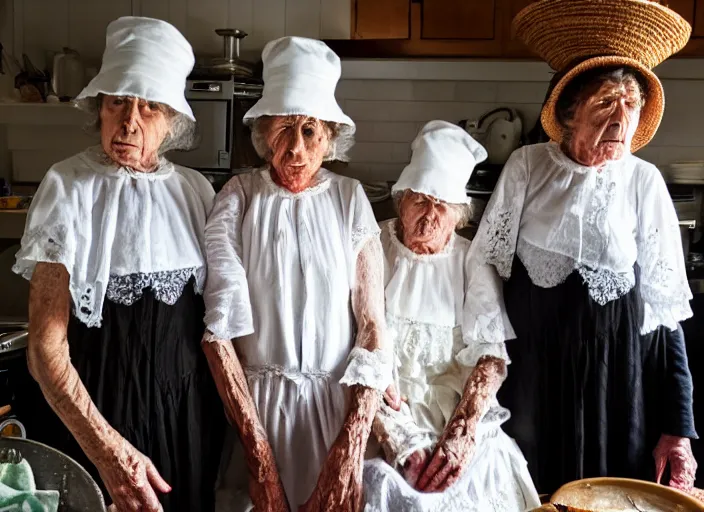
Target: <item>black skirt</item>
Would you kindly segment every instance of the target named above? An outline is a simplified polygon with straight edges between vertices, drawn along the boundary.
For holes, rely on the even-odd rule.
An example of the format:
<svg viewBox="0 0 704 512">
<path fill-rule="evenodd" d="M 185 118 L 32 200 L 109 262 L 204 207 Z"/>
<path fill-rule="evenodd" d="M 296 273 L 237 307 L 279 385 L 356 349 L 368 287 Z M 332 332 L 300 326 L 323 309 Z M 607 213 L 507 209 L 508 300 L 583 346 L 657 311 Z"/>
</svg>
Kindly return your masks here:
<svg viewBox="0 0 704 512">
<path fill-rule="evenodd" d="M 692 407 L 692 383 L 681 329 L 674 332 L 662 327 L 645 336 L 639 334 L 643 316 L 643 306 L 639 292 L 639 269 L 635 267 L 636 285 L 626 295 L 603 306 L 593 302 L 580 275 L 574 271 L 562 285 L 548 289 L 534 286 L 519 258 L 515 258 L 511 277 L 504 285 L 506 309 L 518 338 L 506 343 L 511 360 L 506 381 L 500 390 L 499 399 L 513 414 L 505 427 L 508 434 L 516 439 L 528 462 L 530 471 L 540 493 L 551 493 L 568 481 L 597 476 L 626 477 L 653 480 L 655 472 L 653 452 L 661 433 L 695 438 Z"/>
<path fill-rule="evenodd" d="M 89 328 L 72 316 L 68 332 L 71 359 L 97 408 L 112 427 L 149 458 L 173 490 L 159 498 L 166 512 L 181 511 L 212 511 L 214 507 L 214 491 L 223 439 L 225 423 L 224 411 L 200 345 L 204 328 L 203 321 L 204 307 L 202 297 L 196 294 L 191 281 L 173 307 L 156 300 L 150 290 L 145 290 L 142 298 L 130 306 L 120 305 L 106 300 L 103 309 L 103 319 L 101 328 Z M 100 482 L 98 473 L 66 429 L 62 428 L 57 441 L 58 447 L 82 464 Z"/>
</svg>

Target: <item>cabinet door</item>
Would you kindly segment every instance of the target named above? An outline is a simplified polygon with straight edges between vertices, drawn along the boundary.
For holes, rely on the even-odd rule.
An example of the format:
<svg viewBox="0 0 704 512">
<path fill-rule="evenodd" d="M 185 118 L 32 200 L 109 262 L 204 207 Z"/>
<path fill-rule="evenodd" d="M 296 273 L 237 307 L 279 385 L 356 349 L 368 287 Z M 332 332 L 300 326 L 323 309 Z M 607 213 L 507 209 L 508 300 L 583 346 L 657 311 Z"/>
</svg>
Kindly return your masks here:
<svg viewBox="0 0 704 512">
<path fill-rule="evenodd" d="M 517 39 L 513 38 L 511 28 L 512 22 L 516 15 L 524 8 L 538 0 L 504 0 L 504 10 L 507 14 L 503 25 L 502 50 L 503 57 L 528 57 L 533 56 L 532 52 L 522 43 Z"/>
<path fill-rule="evenodd" d="M 353 34 L 353 39 L 408 39 L 410 35 L 410 8 L 411 0 L 353 0 L 352 4 L 353 8 L 352 18 L 354 23 Z"/>
<path fill-rule="evenodd" d="M 696 0 L 661 0 L 659 3 L 668 7 L 679 14 L 687 21 L 691 24 L 694 24 L 695 6 Z"/>
<path fill-rule="evenodd" d="M 496 8 L 494 0 L 424 0 L 422 4 L 421 25 L 421 39 L 491 39 L 495 38 Z"/>
<path fill-rule="evenodd" d="M 696 0 L 695 9 L 695 14 L 693 28 L 693 32 L 692 37 L 700 38 L 704 38 L 704 0 Z"/>
</svg>

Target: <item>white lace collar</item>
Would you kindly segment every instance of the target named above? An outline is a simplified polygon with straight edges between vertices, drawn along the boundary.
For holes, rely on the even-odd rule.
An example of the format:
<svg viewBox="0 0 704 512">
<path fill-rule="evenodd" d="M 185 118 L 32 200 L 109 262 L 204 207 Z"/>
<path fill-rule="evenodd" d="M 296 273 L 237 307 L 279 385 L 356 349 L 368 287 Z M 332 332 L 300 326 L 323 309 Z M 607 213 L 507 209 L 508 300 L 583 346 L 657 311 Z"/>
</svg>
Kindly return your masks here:
<svg viewBox="0 0 704 512">
<path fill-rule="evenodd" d="M 625 155 L 620 160 L 609 161 L 601 168 L 590 166 L 585 166 L 578 163 L 565 154 L 556 142 L 552 141 L 546 144 L 546 146 L 549 155 L 556 164 L 566 170 L 580 174 L 585 174 L 591 172 L 598 172 L 601 174 L 608 170 L 614 165 L 622 163 L 628 155 Z"/>
<path fill-rule="evenodd" d="M 126 176 L 134 179 L 151 181 L 164 179 L 170 175 L 174 170 L 174 165 L 163 156 L 159 156 L 159 162 L 157 168 L 151 172 L 143 172 L 135 170 L 125 166 L 120 166 L 110 159 L 99 144 L 89 148 L 81 154 L 89 163 L 92 168 L 106 175 L 120 177 Z"/>
<path fill-rule="evenodd" d="M 391 242 L 394 245 L 401 256 L 411 260 L 420 261 L 431 261 L 445 258 L 451 254 L 455 245 L 456 233 L 453 231 L 448 242 L 440 252 L 433 254 L 418 254 L 413 251 L 404 245 L 397 235 L 396 224 L 399 219 L 393 219 L 387 223 L 387 228 Z"/>
<path fill-rule="evenodd" d="M 279 196 L 289 198 L 303 198 L 317 195 L 325 191 L 329 188 L 331 181 L 330 172 L 324 168 L 320 168 L 315 175 L 311 186 L 300 192 L 294 193 L 276 184 L 271 177 L 271 168 L 267 165 L 260 170 L 260 174 L 263 180 L 274 193 Z"/>
</svg>

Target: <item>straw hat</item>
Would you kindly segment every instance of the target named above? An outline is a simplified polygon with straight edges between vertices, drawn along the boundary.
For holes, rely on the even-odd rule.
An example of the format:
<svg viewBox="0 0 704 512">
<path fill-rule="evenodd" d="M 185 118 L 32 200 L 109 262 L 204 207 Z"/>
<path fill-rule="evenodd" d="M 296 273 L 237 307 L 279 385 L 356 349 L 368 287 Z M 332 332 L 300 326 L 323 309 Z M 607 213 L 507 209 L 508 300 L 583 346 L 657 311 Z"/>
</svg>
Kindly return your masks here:
<svg viewBox="0 0 704 512">
<path fill-rule="evenodd" d="M 555 112 L 557 100 L 568 83 L 579 74 L 591 69 L 606 66 L 629 66 L 638 70 L 648 83 L 648 95 L 640 117 L 639 125 L 633 138 L 631 150 L 634 152 L 646 145 L 656 133 L 664 112 L 664 94 L 662 86 L 652 69 L 685 46 L 691 34 L 691 25 L 678 14 L 666 7 L 650 0 L 540 0 L 523 9 L 513 20 L 513 33 L 562 76 L 553 89 L 542 110 L 541 121 L 544 129 L 551 139 L 560 142 L 563 136 L 562 129 Z"/>
</svg>

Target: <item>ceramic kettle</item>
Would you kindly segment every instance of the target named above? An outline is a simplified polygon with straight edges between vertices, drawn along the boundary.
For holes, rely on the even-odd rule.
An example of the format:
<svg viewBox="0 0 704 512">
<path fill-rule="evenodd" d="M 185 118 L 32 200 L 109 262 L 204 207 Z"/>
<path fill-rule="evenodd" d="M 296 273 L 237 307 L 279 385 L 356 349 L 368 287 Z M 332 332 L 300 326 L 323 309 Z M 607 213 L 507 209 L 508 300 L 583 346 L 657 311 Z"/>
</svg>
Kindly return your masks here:
<svg viewBox="0 0 704 512">
<path fill-rule="evenodd" d="M 488 155 L 487 164 L 503 165 L 508 159 L 511 153 L 520 146 L 523 126 L 521 119 L 517 112 L 511 108 L 502 107 L 490 111 L 484 114 L 476 121 L 464 124 L 465 130 L 486 148 Z"/>
<path fill-rule="evenodd" d="M 74 50 L 64 47 L 62 52 L 57 53 L 54 57 L 53 66 L 52 87 L 55 94 L 63 101 L 67 101 L 76 97 L 85 86 L 85 70 L 80 55 Z"/>
</svg>

